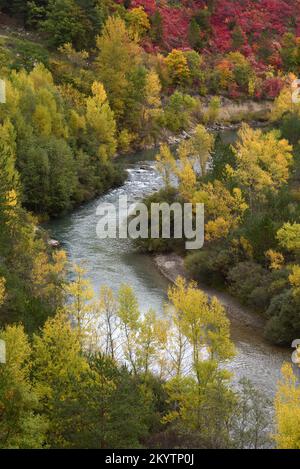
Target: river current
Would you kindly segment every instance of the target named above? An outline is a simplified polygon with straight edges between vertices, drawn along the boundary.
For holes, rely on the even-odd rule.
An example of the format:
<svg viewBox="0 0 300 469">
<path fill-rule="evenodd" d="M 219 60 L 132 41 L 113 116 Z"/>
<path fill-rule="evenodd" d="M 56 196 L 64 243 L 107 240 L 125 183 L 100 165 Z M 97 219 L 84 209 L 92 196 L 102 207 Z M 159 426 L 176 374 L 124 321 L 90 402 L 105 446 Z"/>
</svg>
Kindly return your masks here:
<svg viewBox="0 0 300 469">
<path fill-rule="evenodd" d="M 135 203 L 142 199 L 145 195 L 150 194 L 161 187 L 162 181 L 155 169 L 154 156 L 156 151 L 150 150 L 126 158 L 126 166 L 128 173 L 128 178 L 122 186 L 115 189 L 78 209 L 70 214 L 50 222 L 48 226 L 53 237 L 61 242 L 62 246 L 67 252 L 71 261 L 75 263 L 83 263 L 88 271 L 88 275 L 97 293 L 102 285 L 106 285 L 117 291 L 123 282 L 131 285 L 135 291 L 142 312 L 152 308 L 163 315 L 163 307 L 167 299 L 167 290 L 169 282 L 158 271 L 151 257 L 137 252 L 132 241 L 121 239 L 98 239 L 96 231 L 98 221 L 97 208 L 100 203 L 117 203 L 120 195 L 127 195 L 129 203 Z M 274 395 L 282 364 L 286 360 L 291 360 L 289 351 L 272 346 L 266 343 L 260 334 L 248 324 L 241 322 L 235 317 L 232 326 L 232 336 L 237 349 L 237 355 L 227 366 L 234 374 L 236 381 L 244 376 L 252 380 L 255 386 L 271 397 Z M 230 297 L 220 293 L 220 300 L 230 306 Z M 232 300 L 235 310 L 240 307 Z"/>
</svg>

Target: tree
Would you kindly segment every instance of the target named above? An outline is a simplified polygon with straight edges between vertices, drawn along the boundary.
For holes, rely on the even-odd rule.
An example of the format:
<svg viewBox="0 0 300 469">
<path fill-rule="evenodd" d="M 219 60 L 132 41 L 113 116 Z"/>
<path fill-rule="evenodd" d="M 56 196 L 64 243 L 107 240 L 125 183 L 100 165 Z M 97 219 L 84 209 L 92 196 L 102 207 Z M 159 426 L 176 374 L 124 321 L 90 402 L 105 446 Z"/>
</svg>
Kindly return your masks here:
<svg viewBox="0 0 300 469">
<path fill-rule="evenodd" d="M 201 184 L 200 189 L 194 192 L 192 199 L 193 203 L 201 203 L 205 204 L 206 217 L 207 221 L 205 228 L 206 237 L 207 241 L 212 241 L 226 237 L 231 229 L 236 229 L 241 223 L 248 206 L 239 188 L 234 188 L 231 193 L 222 182 L 218 180 L 214 180 L 205 184 Z"/>
<path fill-rule="evenodd" d="M 13 72 L 8 85 L 7 102 L 4 106 L 4 114 L 10 116 L 16 135 L 16 144 L 15 148 L 16 158 L 16 167 L 20 173 L 23 190 L 23 204 L 31 210 L 38 212 L 41 208 L 48 213 L 56 214 L 69 208 L 72 204 L 71 198 L 76 187 L 76 168 L 73 151 L 69 143 L 68 136 L 69 136 L 66 111 L 62 100 L 54 84 L 52 75 L 43 65 L 37 65 L 29 74 L 24 71 Z"/>
<path fill-rule="evenodd" d="M 0 127 L 0 220 L 1 222 L 0 235 L 4 243 L 4 238 L 7 233 L 7 225 L 9 222 L 12 214 L 11 210 L 14 206 L 17 197 L 17 193 L 19 176 L 15 168 L 16 158 L 16 144 L 15 139 L 16 137 L 14 128 L 10 121 L 6 120 Z"/>
<path fill-rule="evenodd" d="M 96 328 L 96 318 L 95 312 L 97 311 L 95 306 L 91 301 L 94 297 L 94 293 L 90 281 L 85 278 L 86 271 L 82 266 L 74 265 L 73 269 L 75 276 L 73 281 L 66 285 L 65 289 L 66 293 L 69 297 L 69 301 L 65 307 L 65 310 L 75 324 L 75 330 L 78 334 L 78 338 L 82 346 L 86 345 L 90 342 L 91 338 L 90 336 L 94 328 Z"/>
<path fill-rule="evenodd" d="M 216 298 L 209 299 L 202 291 L 197 288 L 194 282 L 187 284 L 185 279 L 178 277 L 174 286 L 169 288 L 168 295 L 173 310 L 172 314 L 179 334 L 179 346 L 176 377 L 168 381 L 166 388 L 171 408 L 164 418 L 165 423 L 172 423 L 181 432 L 188 433 L 188 439 L 185 444 L 211 448 L 227 447 L 229 439 L 229 434 L 227 425 L 232 414 L 235 400 L 233 393 L 228 387 L 229 375 L 226 371 L 219 369 L 218 364 L 235 354 L 234 349 L 229 337 L 229 322 L 222 307 Z M 191 348 L 192 356 L 191 360 L 192 364 L 193 374 L 187 377 L 182 376 L 181 372 L 185 365 L 183 361 L 185 346 L 182 336 L 186 339 Z"/>
<path fill-rule="evenodd" d="M 6 281 L 4 277 L 1 277 L 0 280 L 0 306 L 2 306 L 4 304 L 6 295 L 6 291 L 5 287 Z"/>
<path fill-rule="evenodd" d="M 140 324 L 137 345 L 138 343 L 137 360 L 141 372 L 147 375 L 151 372 L 151 366 L 158 362 L 160 357 L 159 352 L 166 346 L 167 338 L 167 325 L 166 321 L 160 320 L 156 317 L 156 313 L 151 309 L 146 312 Z"/>
<path fill-rule="evenodd" d="M 87 377 L 89 370 L 88 363 L 81 353 L 82 349 L 77 330 L 72 328 L 71 324 L 64 313 L 60 312 L 55 317 L 47 320 L 40 335 L 35 334 L 33 340 L 33 377 L 43 408 L 43 414 L 47 419 L 49 423 L 47 435 L 47 442 L 54 448 L 61 448 L 72 447 L 72 442 L 76 435 L 81 433 L 84 427 L 78 425 L 78 416 L 83 413 L 83 409 L 75 409 L 72 405 L 80 393 Z M 73 411 L 66 414 L 66 407 L 71 407 Z"/>
<path fill-rule="evenodd" d="M 294 223 L 293 224 L 289 223 L 285 223 L 277 232 L 277 239 L 281 247 L 282 247 L 292 252 L 296 252 L 296 253 L 300 251 L 300 224 Z"/>
<path fill-rule="evenodd" d="M 174 48 L 168 55 L 165 60 L 168 67 L 171 80 L 172 84 L 176 86 L 185 84 L 189 77 L 189 70 L 187 60 L 183 52 Z"/>
<path fill-rule="evenodd" d="M 95 134 L 95 138 L 99 146 L 98 151 L 98 155 L 101 160 L 105 162 L 108 159 L 115 155 L 116 147 L 116 141 L 115 137 L 116 131 L 116 124 L 113 113 L 108 102 L 106 93 L 102 84 L 94 81 L 92 88 L 93 97 L 88 97 L 86 105 L 86 121 L 88 126 Z"/>
<path fill-rule="evenodd" d="M 40 251 L 33 260 L 32 264 L 31 279 L 33 288 L 33 292 L 36 298 L 40 298 L 51 305 L 51 310 L 54 311 L 63 306 L 65 299 L 65 290 L 64 292 L 67 258 L 65 251 L 60 250 L 52 253 L 51 257 L 44 251 Z"/>
<path fill-rule="evenodd" d="M 192 18 L 192 19 L 189 25 L 189 29 L 188 33 L 189 43 L 193 49 L 194 49 L 198 50 L 202 48 L 201 30 L 195 18 Z"/>
<path fill-rule="evenodd" d="M 293 33 L 288 32 L 283 35 L 282 41 L 281 56 L 285 72 L 298 72 L 298 69 L 300 61 L 300 56 L 299 52 L 300 50 L 300 45 Z"/>
<path fill-rule="evenodd" d="M 233 30 L 232 33 L 232 45 L 233 49 L 238 50 L 244 45 L 245 41 L 245 37 L 244 33 L 242 29 L 239 25 L 236 25 Z"/>
<path fill-rule="evenodd" d="M 6 363 L 0 365 L 0 448 L 19 448 L 23 449 L 34 448 L 42 448 L 45 442 L 45 435 L 47 428 L 47 420 L 40 413 L 39 397 L 36 386 L 30 381 L 31 365 L 31 348 L 27 337 L 22 326 L 7 326 L 5 330 L 0 330 L 0 339 L 5 341 L 6 351 Z"/>
<path fill-rule="evenodd" d="M 160 152 L 156 156 L 156 164 L 158 171 L 161 175 L 166 188 L 167 189 L 171 187 L 171 179 L 176 170 L 176 161 L 170 149 L 167 145 L 163 144 L 160 148 Z"/>
<path fill-rule="evenodd" d="M 300 390 L 297 384 L 297 380 L 291 365 L 286 363 L 282 369 L 282 378 L 278 385 L 275 401 L 276 423 L 276 429 L 275 440 L 278 449 L 300 449 Z"/>
<path fill-rule="evenodd" d="M 117 339 L 118 326 L 119 326 L 117 313 L 118 309 L 118 304 L 114 297 L 113 291 L 109 287 L 103 286 L 100 292 L 99 306 L 99 310 L 100 314 L 103 318 L 104 335 L 105 341 L 104 348 L 105 354 L 109 356 L 114 360 L 116 357 L 116 351 L 118 346 Z"/>
<path fill-rule="evenodd" d="M 136 41 L 130 35 L 123 20 L 119 16 L 113 17 L 108 18 L 103 29 L 102 35 L 97 38 L 97 46 L 99 53 L 97 60 L 97 70 L 99 74 L 99 79 L 103 84 L 108 96 L 110 104 L 118 122 L 123 118 L 126 111 L 126 99 L 129 82 L 129 73 L 140 63 L 141 57 L 141 51 L 139 46 Z"/>
<path fill-rule="evenodd" d="M 198 162 L 201 169 L 201 174 L 203 178 L 206 174 L 207 170 L 207 165 L 213 149 L 214 143 L 214 136 L 207 131 L 203 125 L 197 125 L 194 133 L 190 141 L 191 148 L 191 152 L 196 161 Z"/>
<path fill-rule="evenodd" d="M 293 296 L 297 299 L 300 300 L 300 266 L 298 265 L 294 265 L 292 266 L 291 267 L 291 273 L 289 276 L 289 281 L 292 287 Z"/>
<path fill-rule="evenodd" d="M 187 94 L 184 94 L 176 90 L 170 97 L 165 109 L 164 118 L 166 127 L 173 132 L 178 132 L 182 130 L 189 130 L 191 123 L 191 116 L 193 111 L 196 107 L 197 103 L 196 99 L 192 97 Z"/>
<path fill-rule="evenodd" d="M 161 85 L 159 77 L 154 70 L 150 70 L 146 77 L 145 90 L 145 96 L 143 105 L 142 116 L 142 125 L 144 137 L 146 141 L 151 140 L 155 140 L 159 130 L 159 120 L 162 116 L 161 89 Z"/>
<path fill-rule="evenodd" d="M 264 201 L 267 192 L 270 191 L 276 194 L 283 184 L 287 183 L 289 176 L 289 169 L 292 162 L 292 148 L 285 139 L 279 139 L 277 131 L 272 131 L 264 134 L 259 130 L 253 130 L 249 126 L 244 124 L 238 135 L 238 141 L 233 149 L 235 155 L 236 165 L 235 169 L 229 165 L 226 166 L 228 176 L 243 190 L 250 204 L 250 209 L 253 210 L 254 201 Z"/>
<path fill-rule="evenodd" d="M 86 40 L 86 33 L 90 28 L 91 26 L 83 11 L 79 6 L 75 0 L 50 0 L 46 10 L 46 18 L 41 24 L 41 29 L 46 32 L 47 31 L 49 44 L 54 47 L 58 47 L 66 43 L 73 43 L 76 48 L 83 49 L 87 45 Z"/>
<path fill-rule="evenodd" d="M 204 116 L 205 122 L 214 123 L 216 122 L 219 116 L 221 106 L 221 102 L 219 97 L 217 96 L 213 96 L 215 97 L 212 97 L 209 103 L 208 109 L 205 115 Z"/>
<path fill-rule="evenodd" d="M 167 399 L 170 409 L 163 418 L 163 422 L 169 425 L 179 435 L 180 441 L 179 447 L 186 448 L 217 449 L 222 449 L 230 447 L 231 443 L 229 429 L 236 403 L 235 395 L 229 387 L 229 374 L 223 370 L 218 370 L 215 362 L 207 361 L 198 365 L 198 375 L 199 379 L 197 382 L 192 376 L 172 378 L 165 384 L 165 389 L 167 393 Z"/>
<path fill-rule="evenodd" d="M 299 311 L 300 303 L 298 293 L 292 288 L 290 289 L 286 289 L 273 297 L 266 312 L 266 317 L 269 318 L 265 328 L 265 337 L 272 342 L 279 345 L 289 345 L 295 338 L 299 336 L 300 330 L 300 324 Z"/>
<path fill-rule="evenodd" d="M 130 29 L 132 30 L 133 34 L 139 36 L 137 37 L 141 38 L 148 32 L 150 28 L 150 24 L 149 19 L 147 14 L 142 6 L 138 6 L 140 7 L 131 8 L 126 15 L 126 19 Z"/>
<path fill-rule="evenodd" d="M 230 52 L 227 56 L 228 60 L 232 65 L 232 69 L 235 81 L 239 87 L 243 90 L 248 91 L 248 87 L 249 81 L 253 75 L 253 71 L 249 62 L 245 56 L 239 52 Z"/>
<path fill-rule="evenodd" d="M 205 80 L 204 65 L 205 65 L 203 57 L 197 52 L 194 50 L 189 50 L 184 53 L 187 59 L 188 66 L 190 73 L 190 86 L 195 88 L 199 90 L 200 94 L 205 94 L 206 89 L 205 84 Z"/>
<path fill-rule="evenodd" d="M 198 366 L 203 360 L 204 347 L 210 360 L 224 361 L 234 355 L 234 348 L 230 340 L 229 322 L 226 316 L 223 308 L 216 298 L 209 299 L 206 294 L 197 288 L 194 282 L 187 284 L 183 278 L 178 277 L 174 287 L 169 288 L 168 295 L 169 299 L 175 309 L 181 312 L 182 330 L 191 345 L 193 353 L 193 365 L 196 375 Z"/>
<path fill-rule="evenodd" d="M 237 401 L 232 422 L 232 440 L 234 448 L 241 449 L 262 449 L 270 446 L 271 440 L 269 433 L 270 432 L 271 410 L 271 402 L 264 394 L 257 390 L 249 380 L 243 378 L 239 383 L 239 390 L 237 394 Z"/>
<path fill-rule="evenodd" d="M 151 37 L 154 42 L 158 44 L 162 42 L 163 36 L 163 21 L 162 16 L 159 10 L 157 8 L 154 13 L 150 18 L 151 25 L 150 32 Z"/>
<path fill-rule="evenodd" d="M 122 285 L 119 291 L 118 300 L 119 304 L 118 315 L 124 336 L 123 350 L 125 359 L 128 361 L 134 373 L 136 374 L 138 370 L 136 352 L 137 354 L 137 340 L 140 323 L 140 314 L 137 300 L 131 287 L 127 285 Z"/>
<path fill-rule="evenodd" d="M 269 250 L 265 252 L 266 259 L 268 260 L 269 264 L 269 268 L 274 271 L 282 269 L 284 262 L 284 256 L 279 252 L 269 249 Z"/>
<path fill-rule="evenodd" d="M 300 110 L 299 103 L 294 103 L 292 97 L 293 92 L 296 90 L 298 85 L 295 87 L 293 87 L 291 82 L 290 86 L 283 87 L 278 97 L 275 99 L 271 114 L 271 120 L 276 122 L 281 120 L 285 116 L 289 117 L 290 116 L 294 116 L 295 119 L 299 118 Z M 297 138 L 295 143 L 299 142 Z"/>
<path fill-rule="evenodd" d="M 179 193 L 182 198 L 186 201 L 191 202 L 196 189 L 196 184 L 197 180 L 196 173 L 194 169 L 193 160 L 190 156 L 190 147 L 188 142 L 184 141 L 180 143 L 178 150 L 179 162 L 176 167 L 175 173 L 179 182 Z"/>
<path fill-rule="evenodd" d="M 85 409 L 85 413 L 82 417 L 86 419 L 86 425 L 83 429 L 83 435 L 87 443 L 83 445 L 83 438 L 79 435 L 77 446 L 93 448 L 138 448 L 142 447 L 156 417 L 152 397 L 145 392 L 145 388 L 127 367 L 119 365 L 109 357 L 98 354 L 90 357 L 89 362 L 92 371 L 95 377 L 93 384 L 86 387 L 86 392 L 81 394 L 81 402 Z"/>
</svg>

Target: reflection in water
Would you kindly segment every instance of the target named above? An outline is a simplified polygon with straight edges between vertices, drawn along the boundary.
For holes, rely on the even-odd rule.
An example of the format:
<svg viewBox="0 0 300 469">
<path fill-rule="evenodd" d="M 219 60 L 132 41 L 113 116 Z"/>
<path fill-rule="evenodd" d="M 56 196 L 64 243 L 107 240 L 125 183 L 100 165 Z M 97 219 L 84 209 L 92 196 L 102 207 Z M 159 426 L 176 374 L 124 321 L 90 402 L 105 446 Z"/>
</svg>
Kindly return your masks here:
<svg viewBox="0 0 300 469">
<path fill-rule="evenodd" d="M 137 295 L 142 311 L 152 308 L 162 314 L 163 306 L 167 299 L 166 293 L 169 282 L 158 272 L 150 257 L 136 252 L 132 243 L 128 240 L 110 239 L 102 240 L 97 238 L 96 229 L 98 219 L 96 212 L 99 203 L 117 203 L 119 195 L 127 195 L 129 203 L 137 202 L 144 196 L 153 192 L 161 186 L 162 182 L 160 177 L 155 170 L 153 158 L 154 152 L 149 151 L 130 157 L 128 172 L 128 179 L 122 187 L 116 189 L 70 214 L 62 218 L 52 221 L 48 226 L 52 233 L 53 237 L 59 240 L 68 253 L 72 262 L 85 264 L 92 282 L 96 291 L 104 284 L 117 291 L 122 283 L 128 283 L 133 287 Z M 267 393 L 274 394 L 276 383 L 280 375 L 280 370 L 283 360 L 289 360 L 289 354 L 285 351 L 267 345 L 250 330 L 248 331 L 242 326 L 235 324 L 232 331 L 233 337 L 237 347 L 238 353 L 235 359 L 228 364 L 228 368 L 233 371 L 237 379 L 246 376 Z"/>
</svg>

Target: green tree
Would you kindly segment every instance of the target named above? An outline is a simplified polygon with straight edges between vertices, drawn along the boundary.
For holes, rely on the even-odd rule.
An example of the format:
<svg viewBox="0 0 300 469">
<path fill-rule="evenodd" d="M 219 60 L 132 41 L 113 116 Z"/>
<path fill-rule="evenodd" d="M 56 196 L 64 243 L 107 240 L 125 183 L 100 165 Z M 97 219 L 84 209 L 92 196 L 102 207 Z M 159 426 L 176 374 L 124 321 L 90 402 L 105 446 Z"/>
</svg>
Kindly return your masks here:
<svg viewBox="0 0 300 469">
<path fill-rule="evenodd" d="M 182 130 L 189 130 L 191 126 L 192 120 L 192 112 L 196 109 L 197 103 L 196 99 L 191 96 L 187 94 L 184 94 L 176 90 L 170 97 L 165 108 L 164 118 L 165 124 L 167 128 L 174 132 L 178 132 Z"/>
<path fill-rule="evenodd" d="M 56 48 L 66 43 L 72 43 L 76 48 L 81 49 L 85 48 L 87 44 L 86 41 L 86 32 L 92 27 L 84 12 L 74 0 L 49 0 L 49 3 L 47 7 L 45 20 L 40 25 L 41 29 L 47 33 L 48 37 L 48 41 L 51 46 Z"/>
<path fill-rule="evenodd" d="M 189 29 L 188 33 L 189 43 L 193 49 L 200 50 L 202 47 L 201 30 L 195 18 L 192 18 L 192 19 L 189 25 Z"/>
<path fill-rule="evenodd" d="M 297 72 L 299 67 L 300 59 L 299 49 L 300 47 L 294 34 L 290 32 L 288 32 L 283 35 L 281 53 L 284 68 L 286 72 Z"/>
<path fill-rule="evenodd" d="M 47 428 L 47 420 L 40 413 L 39 396 L 36 388 L 30 380 L 31 366 L 31 348 L 27 337 L 22 326 L 7 326 L 5 330 L 0 330 L 0 339 L 5 342 L 6 350 L 6 362 L 0 366 L 0 448 L 19 448 L 23 449 L 36 448 L 41 448 L 45 442 L 45 435 Z"/>
</svg>

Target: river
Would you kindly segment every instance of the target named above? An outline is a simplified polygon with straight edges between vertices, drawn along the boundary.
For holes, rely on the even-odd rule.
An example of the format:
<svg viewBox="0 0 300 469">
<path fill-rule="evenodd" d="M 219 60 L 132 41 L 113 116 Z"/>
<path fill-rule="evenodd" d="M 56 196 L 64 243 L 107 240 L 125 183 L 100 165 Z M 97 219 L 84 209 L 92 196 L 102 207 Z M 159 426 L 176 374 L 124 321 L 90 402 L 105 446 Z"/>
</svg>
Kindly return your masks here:
<svg viewBox="0 0 300 469">
<path fill-rule="evenodd" d="M 135 291 L 142 312 L 152 308 L 163 315 L 163 306 L 167 299 L 167 290 L 169 282 L 157 269 L 151 257 L 137 252 L 131 240 L 117 239 L 108 239 L 102 240 L 97 237 L 96 226 L 99 219 L 96 213 L 97 208 L 100 203 L 117 203 L 119 196 L 127 194 L 128 202 L 133 203 L 160 188 L 163 182 L 155 169 L 154 158 L 155 150 L 148 150 L 125 159 L 128 177 L 124 185 L 85 205 L 68 215 L 51 221 L 47 226 L 54 238 L 60 241 L 63 247 L 67 252 L 71 261 L 75 263 L 84 263 L 88 271 L 88 275 L 96 291 L 103 285 L 107 285 L 117 292 L 122 283 L 129 283 Z M 236 345 L 237 355 L 227 366 L 233 373 L 235 381 L 244 376 L 252 380 L 255 386 L 271 397 L 273 397 L 280 374 L 282 363 L 290 359 L 290 352 L 270 345 L 265 342 L 260 330 L 255 321 L 247 320 L 249 316 L 248 312 L 226 294 L 212 291 L 226 305 L 231 309 L 232 331 L 232 337 Z"/>
</svg>

